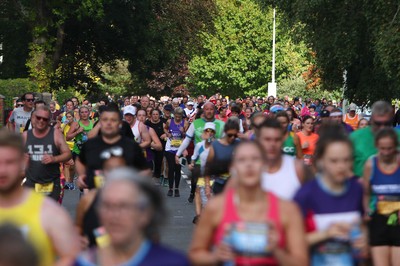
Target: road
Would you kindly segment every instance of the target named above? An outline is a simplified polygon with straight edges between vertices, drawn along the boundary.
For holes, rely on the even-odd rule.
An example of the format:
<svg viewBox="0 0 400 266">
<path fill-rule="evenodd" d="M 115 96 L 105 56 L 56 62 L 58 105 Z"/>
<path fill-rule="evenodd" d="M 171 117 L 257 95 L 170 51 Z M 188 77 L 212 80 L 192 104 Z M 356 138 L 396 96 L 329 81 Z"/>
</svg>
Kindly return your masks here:
<svg viewBox="0 0 400 266">
<path fill-rule="evenodd" d="M 161 242 L 168 246 L 184 252 L 187 252 L 191 240 L 194 227 L 192 221 L 194 214 L 194 204 L 187 201 L 187 199 L 190 193 L 190 187 L 187 181 L 187 170 L 183 168 L 184 174 L 180 186 L 180 191 L 181 197 L 178 198 L 166 196 L 168 188 L 163 186 L 159 186 L 161 192 L 164 196 L 169 215 L 167 218 L 167 222 L 162 229 Z M 68 211 L 73 219 L 75 219 L 76 206 L 79 200 L 79 190 L 71 191 L 65 190 L 63 205 Z"/>
</svg>

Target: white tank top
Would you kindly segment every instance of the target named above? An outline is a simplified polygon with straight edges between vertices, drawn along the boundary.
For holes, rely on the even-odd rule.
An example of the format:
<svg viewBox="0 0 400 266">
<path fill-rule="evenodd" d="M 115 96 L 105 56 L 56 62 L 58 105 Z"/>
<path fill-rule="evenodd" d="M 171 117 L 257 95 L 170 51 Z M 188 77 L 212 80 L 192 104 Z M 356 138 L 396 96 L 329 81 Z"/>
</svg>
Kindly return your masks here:
<svg viewBox="0 0 400 266">
<path fill-rule="evenodd" d="M 288 155 L 282 155 L 282 163 L 281 167 L 278 171 L 274 173 L 270 173 L 264 172 L 262 175 L 262 187 L 264 191 L 272 192 L 279 197 L 286 200 L 291 200 L 294 196 L 297 191 L 301 186 L 301 184 L 297 175 L 295 167 L 295 158 Z"/>
<path fill-rule="evenodd" d="M 136 120 L 134 125 L 131 128 L 133 134 L 135 138 L 135 143 L 136 141 L 139 145 L 140 144 L 142 140 L 141 138 L 141 134 L 139 128 L 140 121 Z"/>
</svg>

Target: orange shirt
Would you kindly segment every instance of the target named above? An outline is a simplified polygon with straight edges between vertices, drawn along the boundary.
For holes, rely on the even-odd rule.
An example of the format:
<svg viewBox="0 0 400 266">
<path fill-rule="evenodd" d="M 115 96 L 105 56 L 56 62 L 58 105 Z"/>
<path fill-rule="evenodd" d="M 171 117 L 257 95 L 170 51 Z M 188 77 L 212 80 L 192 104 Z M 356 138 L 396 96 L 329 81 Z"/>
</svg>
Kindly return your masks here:
<svg viewBox="0 0 400 266">
<path fill-rule="evenodd" d="M 348 114 L 346 114 L 344 120 L 345 123 L 349 125 L 354 129 L 352 130 L 356 130 L 358 127 L 359 117 L 357 113 L 355 116 L 356 117 L 350 118 Z"/>
<path fill-rule="evenodd" d="M 301 131 L 297 133 L 298 138 L 299 136 L 301 147 L 304 143 L 308 142 L 309 145 L 308 148 L 306 148 L 302 149 L 304 155 L 313 155 L 315 150 L 317 141 L 318 141 L 319 135 L 312 133 L 308 136 L 307 136 Z"/>
</svg>

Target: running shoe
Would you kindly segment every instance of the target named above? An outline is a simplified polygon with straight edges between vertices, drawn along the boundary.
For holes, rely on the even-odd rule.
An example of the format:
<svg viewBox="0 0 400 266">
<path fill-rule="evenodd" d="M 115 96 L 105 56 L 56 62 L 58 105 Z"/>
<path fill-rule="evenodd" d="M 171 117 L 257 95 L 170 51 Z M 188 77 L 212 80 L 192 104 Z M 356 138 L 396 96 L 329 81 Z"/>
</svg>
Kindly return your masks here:
<svg viewBox="0 0 400 266">
<path fill-rule="evenodd" d="M 190 195 L 188 199 L 189 204 L 190 203 L 193 203 L 194 198 L 194 194 L 192 193 L 190 193 Z"/>
<path fill-rule="evenodd" d="M 169 189 L 167 195 L 168 197 L 172 197 L 173 195 L 173 190 L 171 189 Z"/>
<path fill-rule="evenodd" d="M 174 196 L 176 197 L 180 197 L 180 194 L 179 189 L 175 189 Z"/>
<path fill-rule="evenodd" d="M 197 224 L 198 221 L 200 216 L 198 215 L 194 216 L 194 217 L 192 221 L 193 224 Z"/>
</svg>

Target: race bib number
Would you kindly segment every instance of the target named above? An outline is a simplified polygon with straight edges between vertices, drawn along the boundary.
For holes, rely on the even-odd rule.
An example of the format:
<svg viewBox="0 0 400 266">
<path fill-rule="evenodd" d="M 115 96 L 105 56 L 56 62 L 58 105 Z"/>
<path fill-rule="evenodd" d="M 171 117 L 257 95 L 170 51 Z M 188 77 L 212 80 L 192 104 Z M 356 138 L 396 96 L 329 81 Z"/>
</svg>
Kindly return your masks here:
<svg viewBox="0 0 400 266">
<path fill-rule="evenodd" d="M 101 175 L 98 175 L 94 176 L 94 184 L 97 189 L 98 187 L 98 189 L 103 187 L 104 185 L 104 181 L 105 183 L 104 177 Z"/>
<path fill-rule="evenodd" d="M 38 184 L 37 182 L 35 185 L 35 192 L 39 193 L 48 194 L 52 193 L 54 189 L 54 183 Z"/>
<path fill-rule="evenodd" d="M 233 225 L 231 230 L 230 237 L 230 243 L 235 252 L 235 253 L 247 256 L 252 256 L 263 257 L 268 255 L 268 228 L 267 224 L 259 223 L 249 223 L 241 222 Z"/>
<path fill-rule="evenodd" d="M 171 146 L 176 147 L 180 147 L 181 143 L 182 145 L 182 140 L 178 140 L 174 139 L 176 140 L 171 140 Z"/>
<path fill-rule="evenodd" d="M 95 237 L 96 243 L 99 248 L 103 248 L 108 246 L 110 242 L 109 236 L 105 230 L 104 227 L 100 227 L 93 230 L 93 232 Z"/>
</svg>

